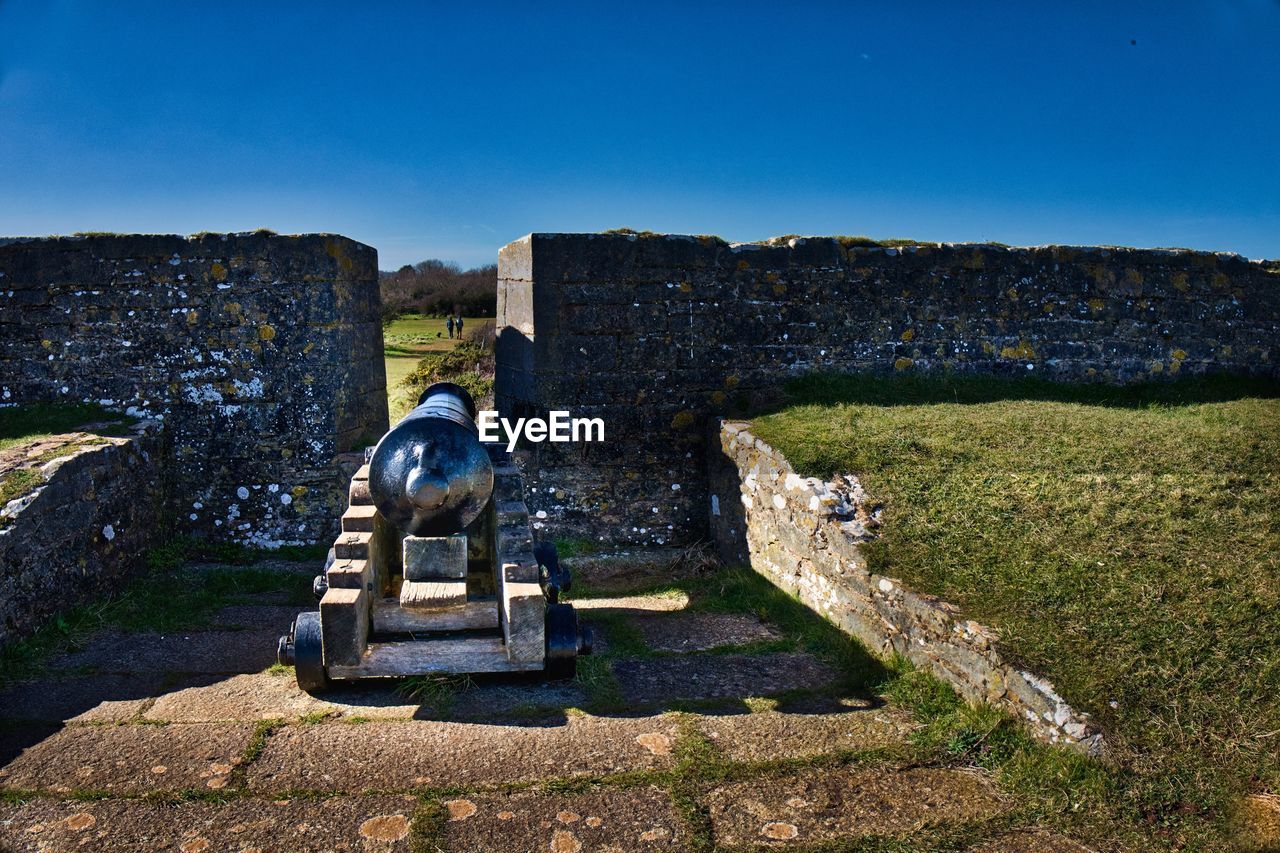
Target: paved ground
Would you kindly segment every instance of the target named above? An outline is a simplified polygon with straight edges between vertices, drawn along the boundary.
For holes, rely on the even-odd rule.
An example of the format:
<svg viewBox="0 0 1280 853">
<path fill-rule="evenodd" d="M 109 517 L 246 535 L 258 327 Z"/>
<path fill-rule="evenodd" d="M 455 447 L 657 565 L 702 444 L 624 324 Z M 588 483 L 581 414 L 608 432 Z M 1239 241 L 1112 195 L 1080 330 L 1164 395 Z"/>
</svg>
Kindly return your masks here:
<svg viewBox="0 0 1280 853">
<path fill-rule="evenodd" d="M 5 686 L 0 696 L 0 850 L 140 849 L 212 850 L 673 850 L 863 842 L 870 847 L 1069 851 L 1085 849 L 1060 836 L 1014 825 L 1004 798 L 983 775 L 965 768 L 917 766 L 903 756 L 913 725 L 904 713 L 848 688 L 832 665 L 787 645 L 779 630 L 752 614 L 697 611 L 686 596 L 630 596 L 615 583 L 586 610 L 602 632 L 602 653 L 570 683 L 492 681 L 433 686 L 415 699 L 393 685 L 350 687 L 316 699 L 298 691 L 291 671 L 272 671 L 276 639 L 302 605 L 289 579 L 280 591 L 226 596 L 187 629 L 166 633 L 105 628 L 78 649 L 53 655 L 38 677 Z"/>
</svg>

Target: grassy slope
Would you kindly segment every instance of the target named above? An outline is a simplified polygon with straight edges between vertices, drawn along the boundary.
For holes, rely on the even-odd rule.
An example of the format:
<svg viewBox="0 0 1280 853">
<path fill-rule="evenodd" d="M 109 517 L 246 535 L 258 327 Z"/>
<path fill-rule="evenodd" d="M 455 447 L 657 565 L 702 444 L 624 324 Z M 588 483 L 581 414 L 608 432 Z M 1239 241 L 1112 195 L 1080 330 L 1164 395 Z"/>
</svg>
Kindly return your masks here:
<svg viewBox="0 0 1280 853">
<path fill-rule="evenodd" d="M 124 415 L 108 412 L 95 404 L 65 404 L 38 403 L 0 408 L 0 453 L 42 439 L 61 434 L 79 431 L 92 425 L 90 432 L 96 435 L 123 435 L 134 419 Z M 45 479 L 38 467 L 56 457 L 69 454 L 82 447 L 101 442 L 98 438 L 90 437 L 72 444 L 67 444 L 33 457 L 22 451 L 0 466 L 0 507 L 42 485 Z M 9 519 L 0 519 L 0 529 L 9 523 Z"/>
<path fill-rule="evenodd" d="M 120 427 L 113 430 L 95 429 L 96 433 L 117 434 L 134 419 L 109 412 L 94 404 L 61 404 L 39 403 L 34 404 L 0 408 L 0 451 L 34 440 L 73 431 L 92 422 L 103 424 L 109 422 Z"/>
<path fill-rule="evenodd" d="M 1009 655 L 1051 678 L 1068 701 L 1096 716 L 1125 774 L 1117 792 L 1137 814 L 1156 824 L 1220 818 L 1235 795 L 1247 790 L 1280 790 L 1280 487 L 1280 387 L 1226 379 L 1126 389 L 989 381 L 915 382 L 829 377 L 800 381 L 790 389 L 800 404 L 756 421 L 755 432 L 782 451 L 804 475 L 857 472 L 872 495 L 886 503 L 885 537 L 870 550 L 871 567 L 961 604 L 975 617 L 1000 629 Z"/>
<path fill-rule="evenodd" d="M 412 408 L 413 400 L 406 393 L 398 393 L 400 384 L 418 365 L 422 357 L 435 353 L 445 353 L 453 348 L 457 339 L 448 339 L 446 319 L 409 314 L 397 319 L 384 330 L 384 351 L 391 424 L 395 423 Z M 487 321 L 492 322 L 492 318 L 474 318 L 464 317 L 464 328 L 476 328 L 479 324 Z"/>
</svg>

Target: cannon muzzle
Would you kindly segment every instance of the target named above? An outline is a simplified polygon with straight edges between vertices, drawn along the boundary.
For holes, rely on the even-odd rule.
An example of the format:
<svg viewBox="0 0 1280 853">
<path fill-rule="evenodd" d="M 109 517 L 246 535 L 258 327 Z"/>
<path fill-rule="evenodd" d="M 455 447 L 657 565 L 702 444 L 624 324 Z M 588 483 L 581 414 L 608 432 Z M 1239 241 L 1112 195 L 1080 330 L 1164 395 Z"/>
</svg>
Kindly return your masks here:
<svg viewBox="0 0 1280 853">
<path fill-rule="evenodd" d="M 463 531 L 483 510 L 493 491 L 493 470 L 489 455 L 478 439 L 475 403 L 467 391 L 458 385 L 445 382 L 432 385 L 424 391 L 417 406 L 379 441 L 369 461 L 369 490 L 374 503 L 383 516 L 404 533 L 419 536 L 440 536 Z"/>
</svg>

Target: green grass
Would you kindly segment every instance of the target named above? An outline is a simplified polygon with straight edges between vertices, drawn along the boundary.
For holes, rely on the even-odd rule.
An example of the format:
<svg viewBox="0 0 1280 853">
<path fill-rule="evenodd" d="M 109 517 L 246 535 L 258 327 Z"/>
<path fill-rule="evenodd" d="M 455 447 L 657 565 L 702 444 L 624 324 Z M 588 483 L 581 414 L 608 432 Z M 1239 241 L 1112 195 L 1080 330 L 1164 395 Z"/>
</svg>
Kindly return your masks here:
<svg viewBox="0 0 1280 853">
<path fill-rule="evenodd" d="M 74 431 L 90 423 L 104 424 L 93 430 L 97 434 L 120 435 L 133 419 L 115 413 L 111 413 L 94 404 L 60 404 L 38 403 L 27 405 L 0 408 L 0 451 L 38 439 Z"/>
<path fill-rule="evenodd" d="M 385 361 L 389 401 L 394 399 L 396 390 L 401 386 L 404 380 L 417 367 L 423 356 L 411 355 L 395 355 L 389 352 L 385 356 Z M 398 418 L 403 416 L 404 412 L 400 412 L 398 416 L 392 415 L 392 423 L 396 422 Z"/>
<path fill-rule="evenodd" d="M 0 452 L 53 436 L 81 430 L 91 425 L 94 436 L 123 436 L 136 419 L 106 411 L 96 404 L 63 404 L 37 403 L 0 408 Z M 57 457 L 70 454 L 89 445 L 103 442 L 102 438 L 89 438 L 47 451 L 33 458 L 23 458 L 20 465 L 0 473 L 0 507 L 43 484 L 44 476 L 37 467 Z M 5 526 L 7 520 L 0 520 L 0 527 Z"/>
<path fill-rule="evenodd" d="M 605 549 L 603 543 L 587 538 L 565 537 L 554 540 L 559 558 L 567 558 L 587 556 L 600 552 Z"/>
<path fill-rule="evenodd" d="M 451 349 L 454 341 L 449 339 L 445 317 L 428 317 L 415 314 L 405 314 L 396 319 L 384 329 L 384 350 L 389 354 L 412 356 L 433 351 L 445 352 Z M 478 318 L 464 317 L 464 330 L 477 327 L 487 319 L 491 323 L 493 318 Z"/>
<path fill-rule="evenodd" d="M 46 474 L 40 469 L 43 465 L 60 457 L 68 456 L 92 446 L 106 443 L 106 439 L 92 436 L 64 443 L 33 456 L 24 456 L 19 467 L 15 467 L 0 474 L 0 509 L 9 502 L 32 491 L 46 482 Z M 4 527 L 14 519 L 7 517 L 0 518 L 0 527 Z"/>
<path fill-rule="evenodd" d="M 469 674 L 433 674 L 405 678 L 398 683 L 395 689 L 397 695 L 431 709 L 434 714 L 441 718 L 448 718 L 458 694 L 474 689 L 474 681 Z"/>
<path fill-rule="evenodd" d="M 1004 381 L 812 377 L 790 385 L 794 406 L 756 420 L 753 431 L 785 454 L 801 475 L 858 474 L 872 498 L 885 504 L 882 538 L 867 547 L 869 568 L 961 605 L 969 615 L 1000 630 L 1003 651 L 1016 662 L 1051 679 L 1061 694 L 1103 727 L 1117 772 L 1101 782 L 1081 768 L 1062 769 L 1063 808 L 1075 808 L 1080 787 L 1106 787 L 1109 808 L 1165 837 L 1224 839 L 1232 804 L 1247 791 L 1280 791 L 1280 481 L 1280 386 L 1262 381 L 1221 378 L 1122 388 Z M 1043 784 L 1033 761 L 1021 760 L 1018 771 Z"/>
<path fill-rule="evenodd" d="M 389 384 L 389 407 L 392 423 L 396 422 L 414 406 L 422 392 L 431 384 L 443 381 L 454 382 L 467 390 L 479 406 L 483 407 L 493 388 L 493 354 L 478 344 L 468 341 L 456 341 L 450 350 L 425 353 L 395 386 Z"/>
<path fill-rule="evenodd" d="M 448 339 L 446 319 L 407 313 L 393 321 L 384 331 L 384 362 L 386 370 L 390 421 L 393 425 L 408 412 L 416 401 L 416 395 L 406 388 L 405 381 L 423 365 L 425 359 L 430 359 L 429 364 L 451 352 L 461 342 L 458 338 Z M 464 318 L 464 330 L 478 328 L 482 323 L 492 322 L 492 318 Z"/>
<path fill-rule="evenodd" d="M 233 566 L 251 566 L 268 559 L 298 562 L 324 562 L 329 546 L 324 543 L 300 546 L 283 546 L 277 549 L 262 549 L 231 542 L 215 542 L 195 537 L 169 536 L 164 545 L 152 547 L 146 556 L 147 565 L 154 570 L 176 570 L 189 561 L 217 563 Z M 270 577 L 277 573 L 264 569 L 264 577 Z"/>
<path fill-rule="evenodd" d="M 34 468 L 19 468 L 0 476 L 0 508 L 10 501 L 29 492 L 44 482 L 44 475 L 38 470 Z"/>
</svg>

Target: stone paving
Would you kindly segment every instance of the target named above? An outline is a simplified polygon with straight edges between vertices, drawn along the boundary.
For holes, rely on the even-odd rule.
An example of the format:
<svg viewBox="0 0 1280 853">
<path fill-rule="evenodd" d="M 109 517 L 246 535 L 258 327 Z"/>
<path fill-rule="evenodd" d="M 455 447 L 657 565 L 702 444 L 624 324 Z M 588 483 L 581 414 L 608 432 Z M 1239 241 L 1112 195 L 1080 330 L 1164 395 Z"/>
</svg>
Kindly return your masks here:
<svg viewBox="0 0 1280 853">
<path fill-rule="evenodd" d="M 953 838 L 948 849 L 1083 851 L 1067 838 L 1006 820 L 1011 806 L 984 775 L 967 769 L 914 766 L 901 748 L 914 730 L 909 716 L 872 695 L 852 695 L 833 666 L 803 651 L 779 651 L 780 630 L 753 615 L 690 610 L 688 597 L 630 595 L 615 589 L 583 611 L 605 635 L 622 623 L 632 638 L 596 659 L 574 682 L 482 680 L 454 684 L 416 700 L 393 684 L 356 685 L 314 698 L 298 691 L 291 672 L 271 668 L 275 640 L 302 607 L 273 594 L 229 601 L 185 631 L 130 633 L 106 628 L 76 651 L 53 655 L 38 677 L 0 689 L 0 850 L 499 850 L 503 851 L 676 850 L 866 842 L 928 847 L 939 837 Z"/>
</svg>

